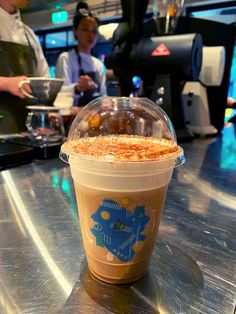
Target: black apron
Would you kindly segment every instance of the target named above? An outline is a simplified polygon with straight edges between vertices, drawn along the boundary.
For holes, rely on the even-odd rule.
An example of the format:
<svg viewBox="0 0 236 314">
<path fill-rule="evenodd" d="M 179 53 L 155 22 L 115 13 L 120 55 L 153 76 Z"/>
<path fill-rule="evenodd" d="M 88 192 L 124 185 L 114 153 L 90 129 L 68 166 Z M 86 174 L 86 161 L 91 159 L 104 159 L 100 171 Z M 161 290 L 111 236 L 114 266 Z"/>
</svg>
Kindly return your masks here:
<svg viewBox="0 0 236 314">
<path fill-rule="evenodd" d="M 87 91 L 84 91 L 82 95 L 78 98 L 75 104 L 75 106 L 77 106 L 82 107 L 86 105 L 91 101 L 95 99 L 101 95 L 100 88 L 100 77 L 98 72 L 85 72 L 82 68 L 81 57 L 76 48 L 77 58 L 78 56 L 79 72 L 79 77 L 82 75 L 87 75 L 96 83 L 98 87 L 95 89 Z"/>
<path fill-rule="evenodd" d="M 2 42 L 0 38 L 0 76 L 5 76 L 9 77 L 18 76 L 24 75 L 29 77 L 36 76 L 36 67 L 37 63 L 35 54 L 33 49 L 30 45 L 28 46 L 10 42 L 3 41 Z M 18 133 L 26 130 L 25 122 L 27 114 L 26 105 L 32 104 L 32 101 L 26 99 L 22 99 L 7 92 L 0 92 L 0 134 Z M 26 36 L 29 44 L 29 40 L 26 34 Z"/>
</svg>

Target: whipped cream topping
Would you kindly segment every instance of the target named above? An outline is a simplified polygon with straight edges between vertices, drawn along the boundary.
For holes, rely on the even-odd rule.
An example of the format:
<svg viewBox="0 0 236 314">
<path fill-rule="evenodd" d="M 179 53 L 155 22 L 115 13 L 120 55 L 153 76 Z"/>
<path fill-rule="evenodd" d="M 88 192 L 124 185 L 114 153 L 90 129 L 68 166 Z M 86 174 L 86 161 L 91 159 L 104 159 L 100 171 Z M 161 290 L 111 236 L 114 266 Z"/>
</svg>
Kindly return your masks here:
<svg viewBox="0 0 236 314">
<path fill-rule="evenodd" d="M 147 137 L 127 135 L 107 135 L 109 136 L 87 137 L 81 138 L 76 140 L 72 140 L 64 144 L 63 147 L 64 152 L 71 154 L 75 154 L 84 155 L 87 157 L 97 158 L 101 160 L 104 158 L 105 160 L 110 159 L 120 161 L 138 161 L 157 160 L 171 157 L 171 155 L 175 156 L 181 153 L 182 148 L 174 142 L 170 140 L 160 139 L 151 137 Z"/>
</svg>

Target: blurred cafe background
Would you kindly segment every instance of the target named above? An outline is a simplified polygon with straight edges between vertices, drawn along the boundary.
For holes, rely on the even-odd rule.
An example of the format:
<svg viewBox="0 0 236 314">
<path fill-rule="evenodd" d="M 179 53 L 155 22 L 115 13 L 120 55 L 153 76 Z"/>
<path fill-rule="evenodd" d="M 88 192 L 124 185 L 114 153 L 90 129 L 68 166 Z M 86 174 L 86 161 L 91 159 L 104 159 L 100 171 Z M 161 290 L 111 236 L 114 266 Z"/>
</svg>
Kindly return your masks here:
<svg viewBox="0 0 236 314">
<path fill-rule="evenodd" d="M 236 53 L 235 32 L 236 10 L 235 1 L 214 1 L 166 0 L 158 1 L 152 0 L 140 2 L 128 1 L 129 5 L 125 5 L 125 1 L 110 1 L 94 0 L 87 3 L 92 14 L 98 17 L 100 21 L 98 41 L 92 50 L 92 55 L 101 60 L 106 68 L 106 83 L 108 96 L 141 96 L 149 98 L 162 107 L 170 117 L 176 129 L 177 137 L 181 140 L 191 139 L 196 135 L 204 136 L 213 135 L 220 135 L 225 123 L 229 120 L 233 120 L 236 94 Z M 39 40 L 50 69 L 50 77 L 55 79 L 55 67 L 60 54 L 77 46 L 77 42 L 72 31 L 72 24 L 77 4 L 86 0 L 76 1 L 43 1 L 31 0 L 21 11 L 22 20 L 33 29 Z M 69 124 L 65 120 L 66 128 Z"/>
<path fill-rule="evenodd" d="M 72 30 L 72 19 L 78 2 L 72 0 L 62 1 L 51 0 L 49 1 L 41 0 L 43 1 L 31 0 L 27 6 L 21 10 L 23 21 L 33 29 L 38 36 L 50 68 L 51 77 L 55 76 L 54 70 L 58 56 L 61 52 L 66 51 L 77 45 Z M 98 41 L 93 50 L 93 55 L 104 61 L 106 55 L 111 52 L 113 44 L 113 33 L 122 19 L 121 1 L 89 0 L 87 2 L 92 13 L 100 19 L 101 25 L 99 28 L 100 36 Z M 182 1 L 183 9 L 180 13 L 187 17 L 202 19 L 209 21 L 215 21 L 230 25 L 236 24 L 236 7 L 234 1 L 211 1 L 186 0 Z M 230 68 L 231 68 L 228 90 L 228 96 L 236 98 L 236 76 L 235 71 L 236 48 L 234 47 Z M 145 15 L 146 20 L 150 19 L 155 14 L 155 10 L 159 1 L 150 0 Z M 118 87 L 115 83 L 111 84 L 108 79 L 108 95 L 119 94 Z M 218 37 L 225 38 L 225 46 L 227 43 L 224 31 L 221 35 L 218 32 Z M 202 34 L 203 38 L 209 36 L 208 34 Z M 190 32 L 192 30 L 185 28 L 186 32 Z M 212 42 L 210 46 L 217 45 Z"/>
<path fill-rule="evenodd" d="M 89 10 L 100 19 L 99 36 L 96 44 L 92 50 L 92 55 L 101 60 L 106 68 L 106 83 L 108 96 L 140 96 L 150 98 L 164 109 L 172 120 L 180 140 L 190 139 L 197 135 L 203 136 L 214 135 L 220 135 L 225 124 L 228 120 L 233 122 L 236 93 L 236 50 L 235 35 L 236 11 L 235 0 L 216 1 L 165 0 L 157 1 L 153 0 L 137 1 L 106 1 L 99 0 L 87 1 L 83 0 L 77 1 L 43 1 L 31 0 L 21 11 L 22 20 L 33 29 L 39 40 L 50 69 L 50 77 L 55 79 L 55 67 L 60 54 L 77 46 L 77 42 L 72 31 L 73 18 L 78 2 L 86 2 L 89 6 Z"/>
</svg>

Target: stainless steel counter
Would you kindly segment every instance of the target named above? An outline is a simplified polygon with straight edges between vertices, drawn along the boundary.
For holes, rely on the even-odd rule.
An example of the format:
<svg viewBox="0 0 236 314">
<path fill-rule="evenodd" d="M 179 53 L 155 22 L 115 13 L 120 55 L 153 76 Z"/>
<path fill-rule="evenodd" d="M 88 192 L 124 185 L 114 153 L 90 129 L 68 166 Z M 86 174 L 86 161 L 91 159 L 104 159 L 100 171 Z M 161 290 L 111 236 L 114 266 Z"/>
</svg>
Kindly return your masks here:
<svg viewBox="0 0 236 314">
<path fill-rule="evenodd" d="M 236 296 L 236 139 L 236 133 L 233 127 L 224 130 L 223 138 L 197 139 L 190 143 L 183 144 L 187 161 L 185 165 L 175 170 L 169 189 L 158 238 L 147 276 L 132 284 L 116 286 L 103 283 L 94 278 L 88 271 L 82 244 L 73 187 L 68 166 L 57 159 L 40 161 L 0 172 L 0 314 L 33 313 L 44 314 L 57 312 L 63 314 L 96 313 L 159 313 L 163 314 L 174 313 L 233 314 Z"/>
</svg>

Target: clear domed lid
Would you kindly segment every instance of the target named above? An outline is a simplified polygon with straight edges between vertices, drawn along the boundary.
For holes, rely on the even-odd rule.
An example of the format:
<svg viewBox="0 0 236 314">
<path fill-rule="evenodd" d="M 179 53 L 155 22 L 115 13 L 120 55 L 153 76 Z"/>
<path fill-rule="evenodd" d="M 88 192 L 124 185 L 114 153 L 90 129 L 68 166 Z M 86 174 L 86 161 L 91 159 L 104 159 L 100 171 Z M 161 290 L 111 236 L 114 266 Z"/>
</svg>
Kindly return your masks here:
<svg viewBox="0 0 236 314">
<path fill-rule="evenodd" d="M 177 143 L 175 131 L 171 121 L 165 112 L 157 104 L 146 98 L 113 97 L 103 96 L 91 102 L 80 111 L 75 118 L 70 128 L 67 141 L 62 147 L 60 158 L 67 162 L 70 153 L 74 154 L 72 147 L 67 145 L 69 143 L 74 143 L 81 139 L 90 139 L 92 144 L 97 146 L 97 151 L 105 148 L 100 146 L 99 139 L 106 137 L 111 142 L 112 139 L 113 150 L 116 151 L 114 138 L 118 137 L 122 139 L 129 137 L 129 138 L 142 139 L 150 138 L 167 143 L 170 146 L 178 147 Z M 95 153 L 92 157 L 100 157 Z M 107 160 L 111 160 L 111 153 Z M 181 163 L 179 160 L 178 164 L 183 164 L 183 159 Z M 77 154 L 82 152 L 76 150 Z M 180 154 L 178 151 L 178 157 Z M 184 158 L 182 153 L 182 159 Z"/>
<path fill-rule="evenodd" d="M 111 97 L 103 96 L 91 102 L 78 113 L 71 126 L 68 136 L 68 141 L 77 139 L 83 137 L 90 137 L 102 135 L 112 135 L 122 134 L 135 135 L 147 137 L 155 137 L 161 139 L 171 140 L 176 143 L 176 135 L 172 123 L 166 113 L 157 105 L 148 99 L 146 98 Z"/>
</svg>

